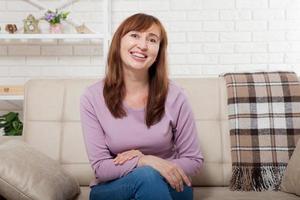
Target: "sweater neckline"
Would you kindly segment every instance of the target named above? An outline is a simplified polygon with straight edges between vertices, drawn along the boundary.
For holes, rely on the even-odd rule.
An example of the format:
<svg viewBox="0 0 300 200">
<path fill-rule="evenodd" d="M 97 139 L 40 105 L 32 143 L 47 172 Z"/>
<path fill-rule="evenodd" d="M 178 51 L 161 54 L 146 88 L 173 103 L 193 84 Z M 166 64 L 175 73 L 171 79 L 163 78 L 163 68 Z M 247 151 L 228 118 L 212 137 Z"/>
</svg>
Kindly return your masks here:
<svg viewBox="0 0 300 200">
<path fill-rule="evenodd" d="M 136 112 L 144 112 L 145 111 L 145 107 L 141 108 L 133 108 L 128 105 L 125 101 L 123 101 L 123 105 L 126 109 Z"/>
</svg>

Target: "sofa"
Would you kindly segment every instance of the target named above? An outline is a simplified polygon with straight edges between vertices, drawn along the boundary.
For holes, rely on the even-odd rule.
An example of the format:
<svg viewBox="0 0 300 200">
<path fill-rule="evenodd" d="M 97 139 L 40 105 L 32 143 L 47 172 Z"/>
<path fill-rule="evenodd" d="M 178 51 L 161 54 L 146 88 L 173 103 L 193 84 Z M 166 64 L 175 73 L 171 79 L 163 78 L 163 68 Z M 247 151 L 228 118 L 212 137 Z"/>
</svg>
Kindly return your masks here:
<svg viewBox="0 0 300 200">
<path fill-rule="evenodd" d="M 87 200 L 89 197 L 89 184 L 93 177 L 93 172 L 88 161 L 82 134 L 79 111 L 79 98 L 85 88 L 99 79 L 34 79 L 29 81 L 25 85 L 24 118 L 24 127 L 23 136 L 19 138 L 34 148 L 47 155 L 60 163 L 61 167 L 68 171 L 72 176 L 76 178 L 80 185 L 81 192 L 76 200 Z M 201 78 L 178 78 L 173 80 L 185 89 L 193 110 L 198 130 L 200 144 L 205 160 L 203 168 L 192 180 L 194 195 L 194 199 L 209 200 L 253 200 L 263 200 L 267 199 L 278 200 L 300 200 L 300 197 L 289 193 L 269 191 L 259 192 L 242 192 L 230 191 L 228 187 L 231 176 L 231 166 L 230 139 L 228 130 L 226 89 L 225 82 L 222 78 Z M 15 139 L 12 137 L 0 137 L 3 140 Z"/>
</svg>

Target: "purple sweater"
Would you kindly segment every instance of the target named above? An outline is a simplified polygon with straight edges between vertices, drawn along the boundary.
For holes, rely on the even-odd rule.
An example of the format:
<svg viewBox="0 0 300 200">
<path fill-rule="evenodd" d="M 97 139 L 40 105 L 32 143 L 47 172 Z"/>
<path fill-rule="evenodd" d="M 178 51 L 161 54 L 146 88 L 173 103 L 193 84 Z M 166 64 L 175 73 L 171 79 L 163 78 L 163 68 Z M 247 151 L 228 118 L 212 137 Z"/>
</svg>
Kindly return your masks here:
<svg viewBox="0 0 300 200">
<path fill-rule="evenodd" d="M 81 96 L 80 107 L 81 120 L 85 144 L 89 160 L 93 169 L 96 178 L 91 185 L 119 178 L 131 172 L 138 165 L 138 156 L 120 165 L 115 165 L 113 161 L 117 154 L 129 150 L 135 149 L 139 150 L 146 155 L 153 155 L 170 161 L 181 167 L 187 175 L 193 175 L 199 170 L 203 162 L 203 157 L 199 147 L 196 126 L 191 109 L 183 90 L 170 81 L 168 94 L 165 106 L 165 113 L 162 120 L 148 129 L 145 123 L 144 109 L 135 109 L 128 107 L 125 103 L 123 106 L 128 116 L 121 118 L 114 118 L 106 106 L 103 95 L 103 81 L 99 81 L 88 87 Z"/>
</svg>

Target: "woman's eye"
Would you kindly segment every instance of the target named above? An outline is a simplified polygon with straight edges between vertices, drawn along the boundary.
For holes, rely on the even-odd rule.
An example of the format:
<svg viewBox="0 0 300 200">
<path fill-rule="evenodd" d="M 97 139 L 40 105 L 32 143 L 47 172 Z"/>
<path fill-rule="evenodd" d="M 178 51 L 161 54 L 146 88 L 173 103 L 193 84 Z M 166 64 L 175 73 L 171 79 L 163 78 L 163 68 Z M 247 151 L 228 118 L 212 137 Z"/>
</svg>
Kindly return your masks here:
<svg viewBox="0 0 300 200">
<path fill-rule="evenodd" d="M 138 34 L 134 33 L 130 34 L 130 36 L 134 38 L 138 38 Z"/>
<path fill-rule="evenodd" d="M 153 38 L 150 38 L 149 41 L 153 43 L 157 43 L 157 40 Z"/>
</svg>

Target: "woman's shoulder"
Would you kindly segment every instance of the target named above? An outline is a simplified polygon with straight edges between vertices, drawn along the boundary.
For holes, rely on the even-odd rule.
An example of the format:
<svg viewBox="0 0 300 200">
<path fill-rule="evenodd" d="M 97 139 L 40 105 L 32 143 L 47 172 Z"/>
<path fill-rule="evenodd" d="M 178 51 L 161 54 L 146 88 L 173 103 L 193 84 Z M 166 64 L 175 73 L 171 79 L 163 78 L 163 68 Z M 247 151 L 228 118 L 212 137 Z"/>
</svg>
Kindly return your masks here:
<svg viewBox="0 0 300 200">
<path fill-rule="evenodd" d="M 186 95 L 185 91 L 179 84 L 172 80 L 169 80 L 169 85 L 167 99 L 167 104 L 179 104 L 184 103 L 182 102 L 186 100 Z"/>
<path fill-rule="evenodd" d="M 85 88 L 84 92 L 98 92 L 102 90 L 103 90 L 104 80 L 102 79 L 99 80 L 89 85 Z"/>
<path fill-rule="evenodd" d="M 101 96 L 103 92 L 104 81 L 105 80 L 101 79 L 92 84 L 87 86 L 84 90 L 82 94 L 82 96 L 84 96 L 88 98 L 92 98 L 96 96 L 97 98 L 100 95 Z"/>
<path fill-rule="evenodd" d="M 169 93 L 172 97 L 172 95 L 178 96 L 176 95 L 183 95 L 183 96 L 185 95 L 185 91 L 184 88 L 177 83 L 173 80 L 169 80 Z"/>
</svg>

